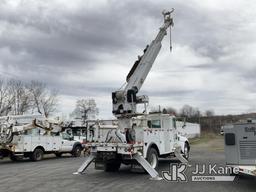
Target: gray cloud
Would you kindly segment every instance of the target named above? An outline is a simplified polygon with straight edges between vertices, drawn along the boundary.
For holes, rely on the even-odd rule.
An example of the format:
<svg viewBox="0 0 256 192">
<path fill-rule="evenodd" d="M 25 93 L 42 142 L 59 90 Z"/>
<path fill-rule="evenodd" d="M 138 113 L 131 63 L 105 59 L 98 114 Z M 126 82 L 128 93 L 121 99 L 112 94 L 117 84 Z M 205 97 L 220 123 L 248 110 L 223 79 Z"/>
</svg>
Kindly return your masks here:
<svg viewBox="0 0 256 192">
<path fill-rule="evenodd" d="M 0 77 L 11 77 L 29 81 L 33 79 L 44 81 L 52 87 L 59 89 L 61 94 L 73 96 L 105 96 L 122 84 L 137 55 L 141 53 L 145 45 L 152 40 L 162 22 L 160 12 L 164 9 L 175 7 L 174 19 L 175 25 L 172 33 L 174 45 L 173 53 L 165 59 L 163 54 L 159 56 L 159 65 L 153 68 L 164 80 L 160 86 L 163 90 L 154 91 L 158 86 L 143 89 L 149 96 L 171 98 L 174 103 L 184 96 L 184 102 L 190 102 L 203 108 L 203 101 L 211 100 L 209 108 L 213 108 L 235 98 L 237 93 L 226 84 L 232 83 L 232 79 L 240 81 L 231 87 L 238 92 L 246 90 L 245 94 L 241 100 L 235 99 L 238 108 L 227 109 L 235 112 L 242 104 L 249 108 L 247 94 L 254 93 L 256 89 L 245 90 L 249 87 L 256 84 L 254 77 L 255 67 L 253 66 L 256 59 L 253 55 L 256 43 L 255 33 L 254 10 L 255 6 L 253 1 L 231 1 L 227 4 L 220 1 L 213 3 L 201 2 L 196 0 L 188 1 L 152 1 L 144 0 L 140 1 L 130 0 L 123 1 L 111 0 L 104 2 L 84 1 L 64 2 L 60 3 L 56 1 L 15 1 L 0 1 Z M 178 83 L 186 81 L 193 83 L 182 83 L 178 88 L 171 84 L 176 79 Z M 154 77 L 149 75 L 149 82 L 153 84 Z M 164 47 L 161 52 L 169 51 Z M 169 41 L 164 40 L 164 46 Z M 192 95 L 189 101 L 188 95 Z M 196 103 L 193 99 L 199 100 Z"/>
</svg>

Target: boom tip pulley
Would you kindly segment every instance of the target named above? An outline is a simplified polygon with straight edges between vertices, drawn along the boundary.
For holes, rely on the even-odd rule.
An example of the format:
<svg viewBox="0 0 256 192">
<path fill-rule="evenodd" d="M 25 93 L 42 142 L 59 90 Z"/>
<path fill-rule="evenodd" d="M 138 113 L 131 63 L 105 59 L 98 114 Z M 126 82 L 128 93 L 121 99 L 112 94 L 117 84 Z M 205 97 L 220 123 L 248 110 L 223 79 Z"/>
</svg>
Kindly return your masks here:
<svg viewBox="0 0 256 192">
<path fill-rule="evenodd" d="M 170 51 L 172 51 L 172 44 L 171 31 L 171 27 L 174 25 L 173 21 L 173 17 L 172 19 L 171 15 L 174 11 L 174 9 L 173 7 L 171 11 L 169 11 L 163 10 L 162 13 L 164 17 L 164 21 L 165 23 L 169 22 L 170 24 Z"/>
</svg>

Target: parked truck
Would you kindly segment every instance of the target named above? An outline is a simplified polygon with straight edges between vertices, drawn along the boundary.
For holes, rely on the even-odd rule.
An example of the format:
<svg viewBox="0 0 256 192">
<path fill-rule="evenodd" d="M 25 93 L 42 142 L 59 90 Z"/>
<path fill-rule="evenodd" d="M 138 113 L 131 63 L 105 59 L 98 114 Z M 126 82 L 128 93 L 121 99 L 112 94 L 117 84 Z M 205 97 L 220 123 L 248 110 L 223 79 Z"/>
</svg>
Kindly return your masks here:
<svg viewBox="0 0 256 192">
<path fill-rule="evenodd" d="M 226 125 L 223 127 L 225 138 L 225 152 L 226 162 L 227 166 L 234 168 L 235 175 L 236 174 L 244 174 L 252 176 L 256 176 L 256 120 L 249 119 L 246 121 L 240 122 L 232 124 Z"/>
<path fill-rule="evenodd" d="M 140 96 L 137 95 L 139 92 L 158 54 L 161 48 L 161 43 L 164 37 L 167 33 L 167 29 L 173 27 L 173 18 L 170 16 L 173 11 L 163 11 L 164 23 L 160 28 L 160 30 L 156 37 L 143 51 L 143 55 L 138 57 L 126 78 L 126 85 L 118 90 L 112 93 L 113 114 L 117 119 L 117 126 L 103 126 L 97 121 L 89 125 L 91 129 L 91 135 L 94 135 L 94 139 L 86 145 L 91 149 L 90 155 L 81 166 L 76 173 L 83 173 L 92 161 L 95 161 L 95 169 L 103 169 L 106 171 L 117 171 L 121 164 L 136 166 L 140 165 L 151 175 L 152 179 L 161 179 L 156 170 L 159 162 L 159 158 L 170 158 L 175 156 L 181 161 L 186 163 L 189 156 L 190 146 L 187 138 L 183 137 L 178 134 L 175 116 L 161 113 L 147 113 L 148 100 L 148 96 L 144 95 Z M 141 113 L 137 109 L 138 104 L 141 104 L 145 107 Z"/>
<path fill-rule="evenodd" d="M 0 124 L 0 157 L 5 157 L 9 156 L 11 160 L 15 161 L 20 159 L 28 157 L 33 161 L 38 161 L 43 159 L 44 154 L 48 154 L 52 153 L 59 157 L 64 153 L 69 153 L 76 157 L 80 156 L 81 152 L 83 148 L 80 142 L 74 140 L 72 136 L 63 131 L 59 123 L 47 120 L 40 120 L 34 119 L 31 124 L 27 124 L 19 125 L 15 120 L 15 122 L 6 117 L 6 121 Z"/>
</svg>

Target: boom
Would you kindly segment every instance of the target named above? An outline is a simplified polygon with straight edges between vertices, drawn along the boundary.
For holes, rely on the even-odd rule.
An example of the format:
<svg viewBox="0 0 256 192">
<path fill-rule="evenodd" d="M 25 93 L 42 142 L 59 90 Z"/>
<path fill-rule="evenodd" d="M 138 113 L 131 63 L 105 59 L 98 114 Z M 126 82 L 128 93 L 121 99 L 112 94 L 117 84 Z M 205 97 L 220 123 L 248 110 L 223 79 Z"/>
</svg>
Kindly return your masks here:
<svg viewBox="0 0 256 192">
<path fill-rule="evenodd" d="M 136 105 L 140 103 L 148 103 L 148 96 L 138 96 L 136 95 L 141 88 L 160 50 L 162 45 L 161 43 L 164 37 L 167 33 L 167 29 L 173 25 L 173 20 L 171 14 L 174 10 L 173 8 L 170 12 L 163 11 L 164 20 L 164 24 L 160 28 L 160 30 L 156 37 L 144 50 L 144 54 L 138 57 L 138 59 L 134 64 L 132 68 L 128 74 L 126 78 L 127 83 L 124 89 L 112 93 L 113 110 L 113 114 L 117 117 L 119 117 L 123 115 L 127 116 L 128 115 L 135 115 L 137 111 L 136 110 Z"/>
</svg>

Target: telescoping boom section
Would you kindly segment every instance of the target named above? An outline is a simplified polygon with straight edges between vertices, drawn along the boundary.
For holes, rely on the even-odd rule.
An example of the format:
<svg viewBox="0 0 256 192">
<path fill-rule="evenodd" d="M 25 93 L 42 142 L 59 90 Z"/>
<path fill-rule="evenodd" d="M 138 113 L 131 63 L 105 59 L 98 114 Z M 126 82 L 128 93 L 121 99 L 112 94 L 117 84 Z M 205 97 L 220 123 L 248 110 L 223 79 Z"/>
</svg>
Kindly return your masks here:
<svg viewBox="0 0 256 192">
<path fill-rule="evenodd" d="M 164 37 L 167 33 L 167 29 L 173 25 L 173 20 L 171 14 L 174 10 L 171 11 L 163 11 L 164 20 L 164 24 L 160 28 L 160 30 L 156 37 L 150 44 L 145 47 L 143 55 L 138 57 L 126 78 L 126 86 L 121 90 L 116 91 L 112 93 L 113 113 L 117 118 L 123 115 L 133 115 L 137 113 L 136 108 L 137 103 L 148 103 L 148 96 L 137 96 L 137 94 L 141 88 L 157 56 L 158 55 L 162 45 L 161 43 Z"/>
</svg>

